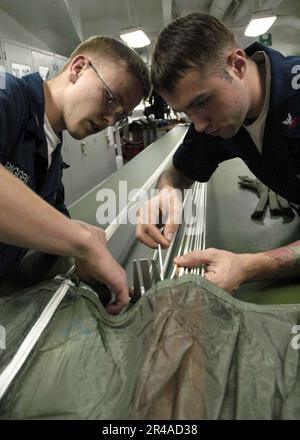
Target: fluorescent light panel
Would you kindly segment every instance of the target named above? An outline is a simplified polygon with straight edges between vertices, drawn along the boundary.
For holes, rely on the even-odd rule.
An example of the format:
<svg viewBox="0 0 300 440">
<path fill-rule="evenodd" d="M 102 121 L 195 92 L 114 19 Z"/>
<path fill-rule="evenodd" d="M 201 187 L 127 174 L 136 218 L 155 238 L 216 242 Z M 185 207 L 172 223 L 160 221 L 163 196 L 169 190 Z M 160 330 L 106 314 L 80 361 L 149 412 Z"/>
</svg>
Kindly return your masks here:
<svg viewBox="0 0 300 440">
<path fill-rule="evenodd" d="M 245 36 L 252 37 L 258 36 L 264 34 L 268 31 L 275 21 L 277 17 L 273 15 L 274 16 L 270 16 L 258 17 L 256 19 L 254 14 L 252 19 L 248 25 L 245 31 Z"/>
<path fill-rule="evenodd" d="M 146 34 L 141 30 L 135 30 L 130 32 L 124 33 L 120 35 L 121 39 L 127 43 L 130 46 L 134 48 L 139 48 L 144 47 L 150 44 L 150 41 Z"/>
</svg>

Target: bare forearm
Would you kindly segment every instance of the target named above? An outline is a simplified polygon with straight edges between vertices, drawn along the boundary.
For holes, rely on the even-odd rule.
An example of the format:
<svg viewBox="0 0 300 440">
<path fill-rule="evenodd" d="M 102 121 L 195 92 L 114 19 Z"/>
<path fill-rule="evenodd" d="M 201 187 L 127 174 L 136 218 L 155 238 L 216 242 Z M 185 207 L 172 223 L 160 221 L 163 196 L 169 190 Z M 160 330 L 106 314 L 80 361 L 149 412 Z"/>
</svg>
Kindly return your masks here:
<svg viewBox="0 0 300 440">
<path fill-rule="evenodd" d="M 300 276 L 300 241 L 296 241 L 286 246 L 261 253 L 255 254 L 248 254 L 249 256 L 248 273 L 249 271 L 248 279 L 252 281 L 271 279 L 276 279 L 290 277 Z"/>
<path fill-rule="evenodd" d="M 70 220 L 47 203 L 1 166 L 0 168 L 0 241 L 4 243 L 20 246 L 45 252 L 60 255 L 68 255 L 76 257 L 84 253 L 89 239 L 89 233 L 78 224 Z"/>
<path fill-rule="evenodd" d="M 169 186 L 180 190 L 183 191 L 188 188 L 192 185 L 194 181 L 190 179 L 185 176 L 178 170 L 172 165 L 162 172 L 157 182 L 157 188 L 160 189 L 164 188 Z"/>
</svg>

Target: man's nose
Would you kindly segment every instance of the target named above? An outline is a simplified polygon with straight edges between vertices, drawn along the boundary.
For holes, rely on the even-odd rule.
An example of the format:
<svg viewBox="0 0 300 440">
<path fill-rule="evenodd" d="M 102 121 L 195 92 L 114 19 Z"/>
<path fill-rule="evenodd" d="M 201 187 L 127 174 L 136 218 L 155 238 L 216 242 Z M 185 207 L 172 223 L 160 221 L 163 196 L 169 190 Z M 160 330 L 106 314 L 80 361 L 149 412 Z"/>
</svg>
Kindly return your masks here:
<svg viewBox="0 0 300 440">
<path fill-rule="evenodd" d="M 108 115 L 104 117 L 104 119 L 108 126 L 114 126 L 116 123 L 117 117 L 114 115 Z"/>
<path fill-rule="evenodd" d="M 208 118 L 198 114 L 193 114 L 191 115 L 190 116 L 190 120 L 191 119 L 194 125 L 197 132 L 201 133 L 209 126 L 210 122 Z"/>
</svg>

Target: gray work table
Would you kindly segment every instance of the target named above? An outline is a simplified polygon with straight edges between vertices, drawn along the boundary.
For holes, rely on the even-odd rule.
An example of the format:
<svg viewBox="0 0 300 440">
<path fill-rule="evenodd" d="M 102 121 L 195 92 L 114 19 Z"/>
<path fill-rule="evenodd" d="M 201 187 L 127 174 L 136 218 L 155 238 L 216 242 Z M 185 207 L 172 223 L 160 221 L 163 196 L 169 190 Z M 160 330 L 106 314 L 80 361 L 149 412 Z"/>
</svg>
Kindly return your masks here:
<svg viewBox="0 0 300 440">
<path fill-rule="evenodd" d="M 292 221 L 286 222 L 281 216 L 271 217 L 268 207 L 265 217 L 261 220 L 251 220 L 251 215 L 258 201 L 256 194 L 250 190 L 239 188 L 238 183 L 238 175 L 245 175 L 254 177 L 245 164 L 239 158 L 222 163 L 211 178 L 208 186 L 207 207 L 206 242 L 206 247 L 213 247 L 239 253 L 251 253 L 264 251 L 283 246 L 299 239 L 300 233 L 300 220 L 297 213 Z M 238 290 L 235 296 L 244 300 L 263 304 L 274 303 L 292 303 L 300 302 L 300 285 L 299 280 L 265 281 L 264 282 L 250 283 L 243 286 Z"/>
<path fill-rule="evenodd" d="M 187 126 L 177 126 L 149 146 L 125 165 L 125 166 L 113 174 L 77 202 L 70 207 L 70 212 L 72 217 L 106 229 L 109 224 L 104 222 L 99 223 L 96 218 L 96 212 L 101 203 L 97 199 L 100 192 L 107 189 L 112 190 L 116 197 L 117 208 L 119 206 L 120 182 L 125 182 L 127 194 L 136 189 L 140 189 L 143 185 L 153 174 L 170 153 L 175 146 L 183 137 L 187 130 Z M 133 285 L 133 260 L 143 258 L 152 258 L 154 251 L 137 241 L 135 237 L 135 225 L 129 222 L 126 224 L 121 224 L 108 243 L 108 248 L 116 260 L 123 266 L 127 273 L 129 285 Z M 155 181 L 148 192 L 155 188 Z M 122 190 L 124 194 L 124 185 Z M 117 209 L 117 214 L 119 213 L 119 209 Z"/>
</svg>

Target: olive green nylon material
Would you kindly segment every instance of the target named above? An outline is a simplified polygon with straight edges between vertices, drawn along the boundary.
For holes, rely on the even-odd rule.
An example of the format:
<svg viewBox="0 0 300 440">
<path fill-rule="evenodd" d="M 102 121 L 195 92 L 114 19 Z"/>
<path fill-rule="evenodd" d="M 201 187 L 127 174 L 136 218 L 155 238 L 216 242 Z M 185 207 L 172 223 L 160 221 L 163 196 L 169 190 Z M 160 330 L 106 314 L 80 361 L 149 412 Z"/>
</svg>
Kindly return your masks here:
<svg viewBox="0 0 300 440">
<path fill-rule="evenodd" d="M 164 280 L 119 316 L 109 316 L 95 294 L 83 285 L 71 287 L 21 370 L 0 402 L 0 419 L 296 419 L 300 418 L 300 385 L 299 350 L 292 348 L 292 327 L 300 323 L 300 305 L 261 306 L 240 301 L 203 279 L 192 275 L 187 275 L 176 280 Z M 7 350 L 0 351 L 0 372 L 5 367 L 59 285 L 58 279 L 8 298 L 0 298 L 0 324 L 7 328 Z"/>
<path fill-rule="evenodd" d="M 270 189 L 260 181 L 257 178 L 253 179 L 247 176 L 238 176 L 238 185 L 242 188 L 246 188 L 251 190 L 257 193 L 259 200 L 251 216 L 252 219 L 262 219 L 265 213 L 267 205 L 269 204 L 270 212 L 273 215 L 294 218 L 295 215 L 288 201 Z"/>
</svg>

